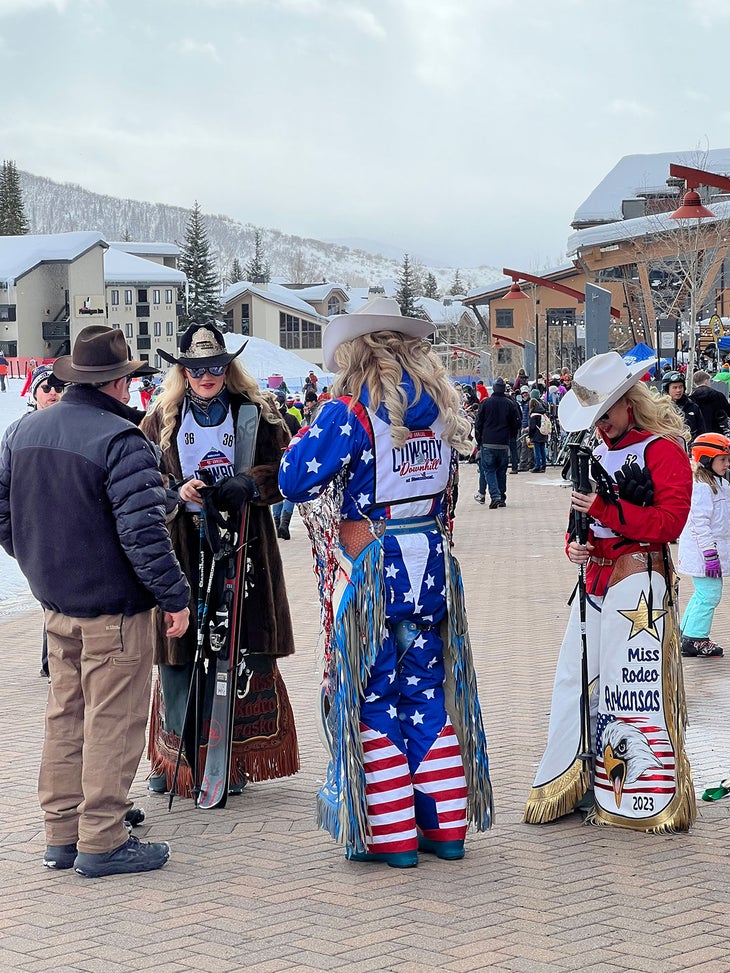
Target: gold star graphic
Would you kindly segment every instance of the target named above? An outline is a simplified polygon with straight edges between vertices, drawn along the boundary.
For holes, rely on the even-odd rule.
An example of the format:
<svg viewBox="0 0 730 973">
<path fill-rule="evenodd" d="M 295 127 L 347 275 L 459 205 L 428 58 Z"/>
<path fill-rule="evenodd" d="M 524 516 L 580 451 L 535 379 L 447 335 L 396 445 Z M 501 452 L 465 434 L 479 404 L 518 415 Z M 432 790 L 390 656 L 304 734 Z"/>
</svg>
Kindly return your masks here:
<svg viewBox="0 0 730 973">
<path fill-rule="evenodd" d="M 634 610 L 626 611 L 618 611 L 632 623 L 632 630 L 627 638 L 631 639 L 643 631 L 647 632 L 656 639 L 659 640 L 659 635 L 655 623 L 668 613 L 664 610 L 653 610 L 649 619 L 649 607 L 644 592 L 641 592 L 638 604 Z"/>
</svg>

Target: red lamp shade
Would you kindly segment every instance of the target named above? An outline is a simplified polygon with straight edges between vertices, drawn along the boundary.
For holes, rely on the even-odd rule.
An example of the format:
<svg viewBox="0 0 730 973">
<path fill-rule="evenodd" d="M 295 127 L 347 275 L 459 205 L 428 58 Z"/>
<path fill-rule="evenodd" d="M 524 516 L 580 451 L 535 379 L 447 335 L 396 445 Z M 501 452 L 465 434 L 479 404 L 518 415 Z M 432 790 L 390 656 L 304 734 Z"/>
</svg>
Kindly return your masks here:
<svg viewBox="0 0 730 973">
<path fill-rule="evenodd" d="M 516 280 L 513 280 L 512 284 L 508 292 L 504 295 L 503 300 L 511 300 L 528 299 L 526 295 L 523 294 Z"/>
<path fill-rule="evenodd" d="M 682 204 L 675 212 L 669 216 L 673 219 L 691 219 L 714 218 L 715 214 L 702 205 L 701 199 L 696 189 L 688 189 L 684 196 Z"/>
</svg>

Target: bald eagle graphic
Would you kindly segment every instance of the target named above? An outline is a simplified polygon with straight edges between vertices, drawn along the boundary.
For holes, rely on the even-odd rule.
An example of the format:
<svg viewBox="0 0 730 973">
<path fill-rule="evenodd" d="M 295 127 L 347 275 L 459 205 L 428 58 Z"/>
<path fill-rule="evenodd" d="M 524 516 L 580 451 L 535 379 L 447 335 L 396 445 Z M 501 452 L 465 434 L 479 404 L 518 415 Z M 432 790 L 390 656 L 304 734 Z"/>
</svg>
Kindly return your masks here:
<svg viewBox="0 0 730 973">
<path fill-rule="evenodd" d="M 620 807 L 625 786 L 635 782 L 649 769 L 663 767 L 661 762 L 652 751 L 645 735 L 637 728 L 620 720 L 614 720 L 605 726 L 602 737 L 603 758 L 606 775 L 612 786 L 617 807 Z"/>
</svg>

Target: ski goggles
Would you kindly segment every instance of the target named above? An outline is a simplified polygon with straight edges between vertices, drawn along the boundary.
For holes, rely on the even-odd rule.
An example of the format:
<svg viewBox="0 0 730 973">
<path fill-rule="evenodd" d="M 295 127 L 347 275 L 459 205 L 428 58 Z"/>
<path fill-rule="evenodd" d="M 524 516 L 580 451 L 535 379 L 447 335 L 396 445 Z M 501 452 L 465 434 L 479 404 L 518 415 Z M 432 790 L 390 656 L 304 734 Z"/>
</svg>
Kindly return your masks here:
<svg viewBox="0 0 730 973">
<path fill-rule="evenodd" d="M 192 378 L 198 379 L 203 377 L 206 372 L 215 377 L 219 377 L 224 374 L 227 365 L 215 365 L 207 367 L 193 367 L 185 366 L 185 369 Z"/>
</svg>

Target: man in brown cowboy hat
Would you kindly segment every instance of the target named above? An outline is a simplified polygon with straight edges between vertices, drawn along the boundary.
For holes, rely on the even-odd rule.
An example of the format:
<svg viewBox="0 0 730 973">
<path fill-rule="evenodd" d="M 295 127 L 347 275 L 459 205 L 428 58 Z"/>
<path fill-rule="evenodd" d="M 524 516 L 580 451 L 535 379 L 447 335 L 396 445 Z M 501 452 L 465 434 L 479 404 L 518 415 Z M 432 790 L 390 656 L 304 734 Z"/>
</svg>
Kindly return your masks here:
<svg viewBox="0 0 730 973">
<path fill-rule="evenodd" d="M 46 713 L 46 733 L 39 777 L 39 801 L 44 812 L 47 847 L 43 864 L 52 869 L 71 869 L 90 877 L 160 868 L 170 855 L 167 842 L 143 843 L 128 837 L 123 821 L 129 807 L 128 792 L 142 754 L 150 691 L 155 605 L 164 613 L 169 635 L 179 636 L 187 629 L 189 588 L 171 547 L 164 516 L 165 493 L 152 446 L 127 416 L 127 382 L 142 363 L 131 359 L 122 332 L 95 324 L 80 331 L 71 354 L 55 361 L 53 375 L 70 386 L 58 406 L 27 416 L 0 457 L 0 544 L 18 563 L 45 609 L 51 683 Z"/>
</svg>

